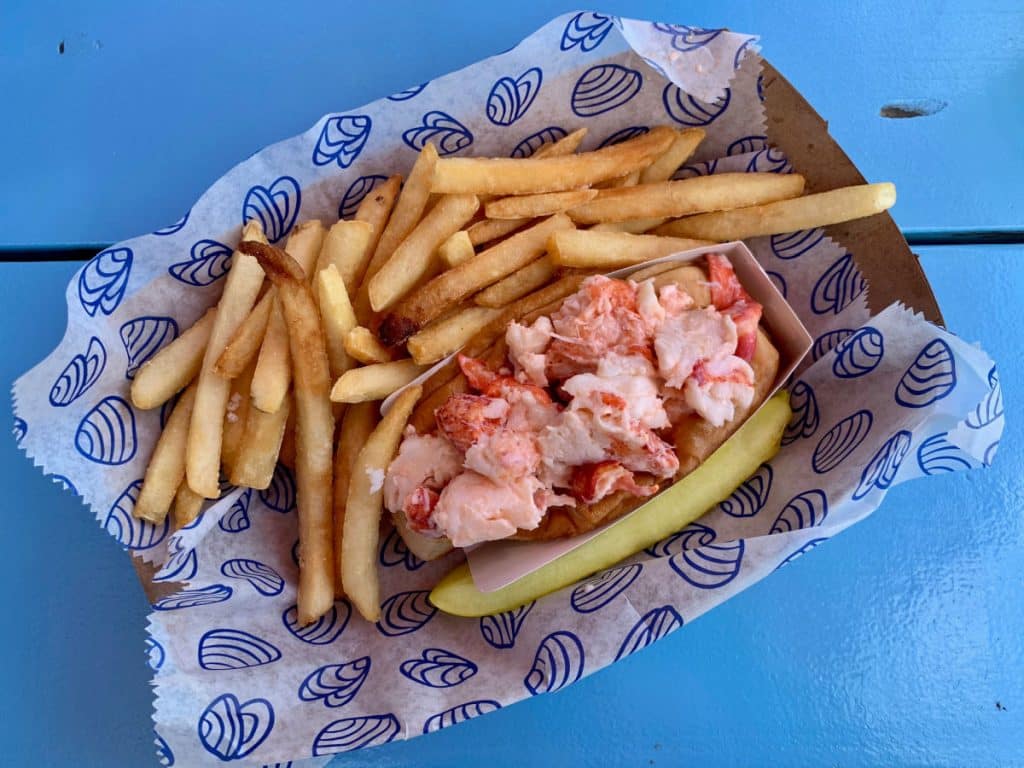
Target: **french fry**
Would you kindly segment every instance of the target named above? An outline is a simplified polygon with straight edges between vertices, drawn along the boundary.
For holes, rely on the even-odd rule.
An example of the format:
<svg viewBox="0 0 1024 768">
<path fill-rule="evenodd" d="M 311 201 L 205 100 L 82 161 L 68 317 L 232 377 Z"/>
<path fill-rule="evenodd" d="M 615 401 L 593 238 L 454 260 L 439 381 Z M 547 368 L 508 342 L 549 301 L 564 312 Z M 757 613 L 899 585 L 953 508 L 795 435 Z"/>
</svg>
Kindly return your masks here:
<svg viewBox="0 0 1024 768">
<path fill-rule="evenodd" d="M 360 203 L 353 219 L 370 224 L 371 228 L 371 235 L 366 252 L 366 260 L 372 258 L 395 204 L 402 186 L 402 175 L 396 174 L 391 176 L 365 196 Z M 356 287 L 363 282 L 368 260 L 359 276 L 359 282 Z M 349 292 L 351 296 L 357 288 L 352 288 Z"/>
<path fill-rule="evenodd" d="M 188 485 L 193 491 L 206 498 L 219 497 L 219 478 L 224 419 L 231 386 L 230 381 L 217 375 L 213 369 L 228 341 L 252 309 L 264 279 L 264 272 L 257 261 L 241 249 L 246 241 L 266 241 L 262 229 L 256 220 L 250 220 L 243 229 L 242 242 L 234 253 L 200 370 L 190 426 L 186 456 L 186 474 Z"/>
<path fill-rule="evenodd" d="M 362 616 L 370 621 L 378 621 L 380 614 L 379 582 L 376 566 L 379 542 L 379 528 L 383 507 L 383 485 L 385 472 L 396 452 L 407 420 L 420 394 L 419 387 L 411 387 L 400 395 L 371 434 L 357 456 L 352 470 L 344 517 L 341 562 L 343 589 Z"/>
<path fill-rule="evenodd" d="M 318 274 L 317 281 L 321 319 L 325 337 L 330 370 L 332 378 L 336 378 L 351 367 L 352 362 L 345 348 L 345 338 L 352 329 L 356 327 L 356 320 L 343 279 L 335 265 L 332 264 Z"/>
<path fill-rule="evenodd" d="M 583 127 L 576 130 L 562 138 L 554 142 L 545 143 L 534 152 L 531 157 L 535 159 L 540 159 L 546 157 L 559 157 L 574 154 L 581 144 L 587 133 L 587 128 Z"/>
<path fill-rule="evenodd" d="M 392 516 L 392 522 L 409 551 L 419 559 L 425 561 L 435 560 L 449 553 L 453 548 L 450 540 L 445 537 L 439 538 L 428 537 L 410 528 L 404 513 L 400 512 Z"/>
<path fill-rule="evenodd" d="M 594 190 L 611 189 L 634 186 L 639 182 L 640 176 L 640 170 L 638 169 L 624 176 L 598 183 L 594 186 Z"/>
<path fill-rule="evenodd" d="M 503 307 L 515 300 L 548 283 L 556 274 L 557 268 L 548 256 L 544 256 L 481 291 L 472 298 L 475 304 L 485 307 Z"/>
<path fill-rule="evenodd" d="M 556 214 L 484 251 L 467 261 L 435 278 L 408 296 L 387 316 L 381 325 L 378 335 L 385 344 L 392 345 L 402 342 L 429 322 L 473 293 L 512 273 L 541 256 L 546 248 L 548 239 L 555 232 L 573 228 L 572 222 L 563 214 Z"/>
<path fill-rule="evenodd" d="M 330 397 L 333 402 L 354 403 L 378 400 L 382 400 L 414 379 L 425 370 L 424 366 L 417 365 L 413 360 L 406 359 L 397 361 L 369 365 L 348 370 L 336 381 L 331 391 Z"/>
<path fill-rule="evenodd" d="M 656 127 L 644 135 L 591 152 L 563 156 L 519 159 L 501 158 L 445 158 L 438 161 L 431 184 L 431 192 L 448 194 L 461 193 L 504 195 L 517 195 L 563 191 L 591 185 L 604 180 L 619 177 L 646 166 L 666 150 L 675 138 L 675 131 L 668 127 Z"/>
<path fill-rule="evenodd" d="M 260 349 L 274 302 L 275 292 L 267 291 L 246 318 L 238 327 L 214 366 L 215 373 L 223 378 L 232 379 L 238 377 L 249 364 L 254 360 Z"/>
<path fill-rule="evenodd" d="M 691 156 L 705 136 L 705 131 L 700 128 L 687 128 L 677 132 L 676 138 L 665 152 L 656 159 L 647 167 L 642 170 L 640 176 L 640 184 L 650 184 L 669 180 L 672 176 L 686 161 Z"/>
<path fill-rule="evenodd" d="M 369 249 L 373 234 L 373 225 L 369 222 L 357 220 L 342 220 L 335 223 L 328 231 L 324 238 L 321 252 L 318 262 L 318 273 L 331 264 L 335 265 L 344 282 L 346 290 L 351 297 L 358 288 L 372 253 Z"/>
<path fill-rule="evenodd" d="M 674 235 L 700 237 L 720 242 L 811 229 L 875 215 L 889 209 L 896 201 L 895 186 L 890 183 L 877 183 L 842 188 L 783 201 L 720 213 L 698 215 L 665 224 L 655 231 Z"/>
<path fill-rule="evenodd" d="M 565 191 L 499 198 L 488 202 L 484 205 L 486 218 L 497 220 L 514 220 L 547 216 L 564 211 L 594 199 L 598 194 L 598 190 L 586 188 Z"/>
<path fill-rule="evenodd" d="M 279 462 L 290 469 L 294 470 L 296 461 L 295 417 L 295 408 L 290 406 L 278 458 Z"/>
<path fill-rule="evenodd" d="M 334 600 L 334 564 L 332 518 L 332 479 L 334 419 L 329 398 L 330 375 L 325 342 L 313 297 L 299 265 L 285 253 L 265 244 L 243 243 L 241 247 L 248 253 L 255 255 L 278 291 L 286 319 L 293 371 L 293 394 L 296 413 L 296 476 L 300 547 L 300 568 L 298 598 L 298 620 L 301 625 L 308 625 L 329 610 Z"/>
<path fill-rule="evenodd" d="M 176 339 L 160 350 L 137 371 L 131 386 L 130 394 L 132 402 L 137 408 L 144 410 L 159 407 L 191 382 L 200 370 L 216 316 L 216 307 L 210 309 Z"/>
<path fill-rule="evenodd" d="M 173 522 L 176 530 L 192 523 L 198 516 L 205 500 L 203 496 L 195 493 L 188 485 L 184 479 L 180 484 L 175 495 L 173 506 Z"/>
<path fill-rule="evenodd" d="M 230 475 L 236 459 L 241 448 L 244 436 L 246 423 L 251 406 L 250 389 L 255 363 L 253 362 L 237 377 L 231 383 L 231 390 L 225 413 L 222 444 L 221 449 L 221 465 L 225 474 Z"/>
<path fill-rule="evenodd" d="M 384 346 L 368 328 L 361 326 L 356 326 L 346 335 L 344 341 L 344 347 L 349 356 L 363 364 L 382 363 L 389 362 L 395 359 L 395 353 L 389 348 Z"/>
<path fill-rule="evenodd" d="M 466 231 L 473 246 L 487 243 L 510 234 L 522 228 L 531 222 L 531 219 L 518 219 L 500 220 L 484 219 L 470 226 Z M 457 265 L 449 263 L 449 267 Z"/>
<path fill-rule="evenodd" d="M 288 331 L 281 299 L 279 295 L 275 298 L 253 375 L 250 391 L 250 396 L 255 407 L 267 413 L 273 413 L 280 408 L 291 382 L 291 367 Z"/>
<path fill-rule="evenodd" d="M 454 267 L 475 255 L 474 245 L 470 233 L 472 226 L 469 231 L 463 230 L 456 232 L 446 239 L 438 248 L 438 258 L 448 267 Z"/>
<path fill-rule="evenodd" d="M 592 231 L 623 232 L 634 234 L 640 234 L 645 233 L 657 227 L 668 220 L 663 217 L 657 218 L 634 219 L 626 221 L 616 222 L 606 222 L 594 225 L 589 228 Z"/>
<path fill-rule="evenodd" d="M 553 263 L 560 266 L 606 270 L 638 264 L 675 253 L 709 244 L 708 241 L 613 232 L 599 232 L 592 230 L 567 230 L 554 233 L 548 245 L 549 254 Z"/>
<path fill-rule="evenodd" d="M 311 219 L 295 226 L 290 234 L 284 250 L 299 264 L 308 282 L 313 279 L 325 235 L 325 229 L 321 221 L 317 219 Z"/>
<path fill-rule="evenodd" d="M 270 486 L 280 453 L 287 423 L 291 409 L 291 397 L 286 397 L 279 409 L 273 413 L 267 413 L 255 407 L 249 408 L 239 452 L 229 475 L 230 482 L 234 485 L 259 489 L 264 489 Z"/>
<path fill-rule="evenodd" d="M 479 199 L 474 195 L 449 195 L 444 197 L 427 213 L 394 251 L 389 259 L 368 282 L 368 293 L 372 309 L 378 312 L 388 309 L 403 296 L 426 274 L 434 259 L 437 248 L 471 219 L 479 207 Z"/>
<path fill-rule="evenodd" d="M 185 474 L 185 455 L 189 426 L 195 395 L 195 385 L 191 385 L 180 397 L 159 437 L 145 472 L 143 484 L 133 510 L 133 516 L 158 525 L 163 523 Z"/>
<path fill-rule="evenodd" d="M 727 210 L 799 196 L 803 192 L 804 178 L 798 174 L 752 173 L 726 173 L 602 191 L 596 199 L 569 210 L 570 217 L 578 224 L 590 224 L 660 217 L 678 217 L 701 212 Z"/>
<path fill-rule="evenodd" d="M 420 365 L 429 365 L 445 357 L 459 349 L 476 333 L 500 313 L 500 309 L 478 306 L 471 306 L 457 311 L 450 316 L 434 321 L 409 339 L 407 343 L 407 347 L 414 361 Z"/>
<path fill-rule="evenodd" d="M 377 402 L 365 402 L 349 406 L 340 425 L 334 463 L 334 491 L 333 516 L 336 577 L 336 594 L 340 597 L 343 592 L 343 584 L 341 568 L 341 556 L 343 549 L 345 509 L 353 466 L 361 448 L 367 441 L 379 419 Z"/>
</svg>

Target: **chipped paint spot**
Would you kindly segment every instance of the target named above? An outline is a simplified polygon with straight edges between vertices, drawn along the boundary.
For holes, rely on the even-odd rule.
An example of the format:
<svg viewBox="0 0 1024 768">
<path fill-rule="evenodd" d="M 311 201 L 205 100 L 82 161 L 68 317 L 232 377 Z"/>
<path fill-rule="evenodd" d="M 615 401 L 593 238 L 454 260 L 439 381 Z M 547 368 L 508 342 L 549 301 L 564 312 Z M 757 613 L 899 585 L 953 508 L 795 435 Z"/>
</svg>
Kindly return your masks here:
<svg viewBox="0 0 1024 768">
<path fill-rule="evenodd" d="M 945 109 L 948 103 L 944 101 L 935 99 L 918 99 L 912 100 L 895 101 L 882 106 L 879 113 L 882 118 L 903 119 L 933 115 Z"/>
</svg>

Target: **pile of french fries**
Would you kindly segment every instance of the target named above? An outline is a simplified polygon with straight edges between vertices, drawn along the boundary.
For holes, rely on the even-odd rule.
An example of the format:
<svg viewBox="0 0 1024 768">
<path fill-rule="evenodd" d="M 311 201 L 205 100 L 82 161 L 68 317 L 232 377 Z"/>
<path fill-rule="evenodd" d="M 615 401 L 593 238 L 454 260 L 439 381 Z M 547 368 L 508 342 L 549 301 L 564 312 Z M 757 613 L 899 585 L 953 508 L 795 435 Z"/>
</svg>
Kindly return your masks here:
<svg viewBox="0 0 1024 768">
<path fill-rule="evenodd" d="M 383 506 L 383 479 L 408 422 L 421 431 L 433 429 L 433 410 L 451 394 L 458 373 L 451 363 L 421 385 L 407 386 L 433 364 L 459 350 L 501 360 L 500 339 L 509 323 L 551 311 L 588 276 L 707 244 L 811 228 L 877 214 L 896 202 L 892 184 L 871 184 L 804 196 L 804 179 L 797 174 L 743 173 L 670 180 L 703 140 L 703 130 L 656 127 L 642 136 L 591 152 L 578 152 L 586 128 L 543 146 L 531 158 L 441 158 L 430 143 L 424 147 L 407 178 L 392 176 L 364 197 L 354 217 L 328 227 L 314 219 L 295 226 L 283 250 L 270 245 L 256 220 L 246 223 L 218 304 L 139 369 L 131 388 L 132 402 L 141 409 L 157 408 L 179 395 L 153 452 L 134 511 L 138 518 L 161 524 L 169 513 L 179 528 L 195 520 L 205 500 L 219 497 L 222 476 L 235 486 L 267 489 L 279 461 L 295 469 L 300 540 L 299 622 L 310 624 L 330 609 L 334 600 L 346 595 L 368 621 L 380 618 L 376 557 Z M 451 549 L 445 542 L 420 536 L 398 515 L 392 519 L 412 553 L 434 559 Z M 382 418 L 379 402 L 405 387 Z"/>
</svg>

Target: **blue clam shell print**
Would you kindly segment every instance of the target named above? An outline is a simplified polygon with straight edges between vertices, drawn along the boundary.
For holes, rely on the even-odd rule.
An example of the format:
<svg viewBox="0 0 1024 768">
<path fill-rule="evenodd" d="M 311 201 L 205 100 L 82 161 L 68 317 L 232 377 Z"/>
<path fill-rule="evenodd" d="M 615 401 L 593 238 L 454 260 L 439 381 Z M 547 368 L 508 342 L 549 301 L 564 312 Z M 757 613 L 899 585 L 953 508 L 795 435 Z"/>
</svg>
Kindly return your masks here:
<svg viewBox="0 0 1024 768">
<path fill-rule="evenodd" d="M 437 110 L 433 110 L 424 114 L 420 125 L 403 132 L 403 141 L 411 148 L 417 151 L 421 151 L 427 142 L 432 142 L 436 147 L 439 154 L 443 156 L 458 152 L 470 146 L 474 138 L 470 130 L 450 114 Z"/>
<path fill-rule="evenodd" d="M 271 510 L 281 513 L 288 513 L 294 508 L 296 501 L 296 487 L 294 477 L 291 471 L 280 463 L 275 470 L 270 486 L 259 492 L 260 499 Z"/>
<path fill-rule="evenodd" d="M 670 36 L 670 44 L 673 49 L 682 52 L 689 52 L 705 46 L 725 31 L 724 29 L 708 29 L 678 24 L 652 23 L 653 28 Z"/>
<path fill-rule="evenodd" d="M 749 135 L 736 140 L 731 143 L 727 150 L 727 155 L 730 156 L 754 153 L 769 148 L 767 136 L 763 135 Z"/>
<path fill-rule="evenodd" d="M 301 187 L 295 178 L 285 175 L 273 181 L 269 186 L 255 185 L 247 193 L 242 205 L 242 219 L 243 223 L 253 220 L 259 221 L 269 241 L 275 244 L 288 234 L 295 223 L 301 206 Z"/>
<path fill-rule="evenodd" d="M 493 700 L 475 700 L 458 705 L 431 716 L 425 722 L 422 730 L 423 734 L 431 733 L 457 724 L 481 715 L 496 711 L 501 708 L 500 704 Z"/>
<path fill-rule="evenodd" d="M 312 162 L 320 166 L 335 163 L 342 169 L 350 167 L 355 161 L 365 146 L 371 132 L 372 120 L 368 115 L 344 115 L 330 117 L 325 122 L 313 151 Z"/>
<path fill-rule="evenodd" d="M 408 679 L 425 686 L 433 688 L 448 688 L 461 684 L 475 675 L 478 670 L 477 665 L 470 660 L 452 652 L 439 648 L 429 648 L 424 650 L 420 658 L 406 660 L 399 666 L 400 673 Z"/>
<path fill-rule="evenodd" d="M 628 565 L 612 568 L 580 584 L 574 588 L 571 594 L 570 601 L 572 608 L 579 613 L 591 613 L 599 610 L 610 603 L 636 580 L 642 570 L 642 564 L 634 563 Z"/>
<path fill-rule="evenodd" d="M 413 98 L 423 91 L 429 83 L 429 81 L 416 85 L 412 86 L 387 97 L 388 100 L 399 102 L 408 100 Z"/>
<path fill-rule="evenodd" d="M 212 701 L 201 714 L 197 729 L 200 741 L 208 752 L 224 761 L 242 759 L 259 747 L 266 739 L 274 727 L 275 717 L 273 708 L 267 699 L 255 698 L 242 703 L 234 694 L 224 693 Z"/>
<path fill-rule="evenodd" d="M 159 236 L 169 236 L 175 234 L 182 229 L 187 223 L 189 219 L 191 211 L 188 211 L 178 220 L 174 223 L 170 225 L 154 231 L 152 234 Z"/>
<path fill-rule="evenodd" d="M 154 732 L 154 741 L 158 757 L 162 765 L 166 768 L 171 768 L 175 763 L 174 754 L 165 740 Z"/>
<path fill-rule="evenodd" d="M 787 260 L 798 258 L 814 248 L 825 238 L 824 229 L 817 228 L 812 230 L 802 230 L 789 233 L 773 235 L 770 238 L 770 246 L 773 253 L 778 259 Z"/>
<path fill-rule="evenodd" d="M 361 748 L 388 743 L 394 740 L 402 728 L 394 714 L 386 714 L 340 719 L 330 723 L 316 736 L 312 748 L 312 756 L 319 756 L 352 751 Z"/>
<path fill-rule="evenodd" d="M 19 444 L 28 433 L 28 423 L 23 419 L 15 416 L 13 424 L 12 433 L 16 443 Z"/>
<path fill-rule="evenodd" d="M 483 639 L 491 646 L 498 649 L 506 649 L 514 647 L 516 639 L 528 615 L 536 603 L 535 601 L 514 609 L 492 616 L 480 617 L 480 629 Z"/>
<path fill-rule="evenodd" d="M 410 634 L 422 628 L 436 614 L 437 610 L 429 601 L 429 591 L 424 590 L 397 593 L 386 599 L 381 606 L 381 617 L 377 624 L 377 629 L 381 634 L 391 637 Z"/>
<path fill-rule="evenodd" d="M 841 420 L 824 435 L 817 445 L 812 456 L 812 467 L 816 473 L 823 474 L 835 469 L 853 453 L 866 438 L 872 427 L 873 417 L 870 411 L 862 409 Z"/>
<path fill-rule="evenodd" d="M 591 12 L 581 12 L 574 15 L 565 27 L 560 42 L 561 50 L 566 51 L 578 47 L 585 52 L 591 51 L 601 44 L 613 26 L 613 17 Z"/>
<path fill-rule="evenodd" d="M 673 570 L 688 583 L 701 589 L 714 589 L 724 586 L 733 580 L 740 572 L 745 547 L 743 539 L 721 544 L 710 544 L 694 549 L 685 549 L 670 558 L 669 563 Z"/>
<path fill-rule="evenodd" d="M 775 569 L 776 570 L 790 563 L 811 550 L 823 542 L 827 541 L 829 537 L 821 537 L 809 540 L 785 558 Z"/>
<path fill-rule="evenodd" d="M 819 489 L 812 489 L 799 494 L 792 498 L 781 511 L 773 524 L 770 533 L 777 534 L 820 525 L 828 515 L 828 503 L 826 493 Z"/>
<path fill-rule="evenodd" d="M 738 487 L 729 497 L 718 505 L 720 511 L 733 517 L 753 517 L 765 506 L 772 486 L 773 474 L 771 466 L 763 463 L 756 473 Z"/>
<path fill-rule="evenodd" d="M 74 355 L 52 385 L 49 395 L 49 403 L 55 407 L 66 407 L 76 400 L 93 386 L 103 373 L 107 359 L 106 350 L 100 339 L 94 336 L 90 340 L 85 352 Z"/>
<path fill-rule="evenodd" d="M 998 373 L 996 368 L 992 367 L 988 374 L 989 391 L 981 403 L 967 416 L 965 421 L 968 427 L 975 429 L 980 429 L 992 423 L 1004 415 L 1004 409 Z"/>
<path fill-rule="evenodd" d="M 164 346 L 174 340 L 178 335 L 178 326 L 173 318 L 156 316 L 142 316 L 124 323 L 120 329 L 120 335 L 127 359 L 126 378 L 132 379 L 140 367 Z"/>
<path fill-rule="evenodd" d="M 702 101 L 686 93 L 673 83 L 669 83 L 663 90 L 662 99 L 666 111 L 670 118 L 680 124 L 690 127 L 700 127 L 709 125 L 721 116 L 727 109 L 731 100 L 732 91 L 728 88 L 724 89 L 723 95 L 713 104 Z"/>
<path fill-rule="evenodd" d="M 192 286 L 199 287 L 210 285 L 227 274 L 230 268 L 233 251 L 229 246 L 211 239 L 201 239 L 191 247 L 189 259 L 172 264 L 168 268 L 169 274 L 179 281 Z"/>
<path fill-rule="evenodd" d="M 691 523 L 682 530 L 644 550 L 653 557 L 671 557 L 686 550 L 709 545 L 716 539 L 716 532 L 708 526 L 698 523 Z"/>
<path fill-rule="evenodd" d="M 616 655 L 616 661 L 648 646 L 657 640 L 669 634 L 683 625 L 683 619 L 671 605 L 667 605 L 652 610 L 642 616 L 637 623 L 626 636 Z"/>
<path fill-rule="evenodd" d="M 227 533 L 239 533 L 249 528 L 251 524 L 248 512 L 249 505 L 252 493 L 252 489 L 245 489 L 245 491 L 235 500 L 230 508 L 218 522 L 219 529 Z"/>
<path fill-rule="evenodd" d="M 299 625 L 297 606 L 293 605 L 284 612 L 282 620 L 287 630 L 296 638 L 311 645 L 328 645 L 334 642 L 342 633 L 348 624 L 351 614 L 351 608 L 347 600 L 341 600 L 335 602 L 328 612 L 309 625 L 303 626 Z"/>
<path fill-rule="evenodd" d="M 221 573 L 227 577 L 247 582 L 260 594 L 266 596 L 272 596 L 280 594 L 283 590 L 285 583 L 284 579 L 271 567 L 253 559 L 240 558 L 226 561 L 222 564 Z"/>
<path fill-rule="evenodd" d="M 949 395 L 956 386 L 957 378 L 954 357 L 952 351 L 946 342 L 940 339 L 935 339 L 924 347 L 898 383 L 895 393 L 896 402 L 908 408 L 923 408 Z"/>
<path fill-rule="evenodd" d="M 912 439 L 912 433 L 906 430 L 900 430 L 887 440 L 865 467 L 858 485 L 852 496 L 854 500 L 862 498 L 873 488 L 886 489 L 890 487 L 903 460 L 910 450 Z"/>
<path fill-rule="evenodd" d="M 734 58 L 733 64 L 735 71 L 740 68 L 743 58 L 755 42 L 755 38 L 749 38 L 742 43 L 737 49 Z M 757 84 L 758 94 L 763 102 L 763 97 L 761 97 L 762 75 L 759 74 Z"/>
<path fill-rule="evenodd" d="M 650 129 L 646 126 L 630 126 L 617 131 L 611 134 L 607 137 L 599 144 L 598 148 L 602 148 L 620 143 L 648 133 Z"/>
<path fill-rule="evenodd" d="M 248 669 L 273 663 L 282 657 L 280 650 L 268 641 L 245 631 L 229 628 L 217 628 L 208 631 L 202 635 L 198 644 L 197 653 L 199 666 L 204 670 L 217 671 Z"/>
<path fill-rule="evenodd" d="M 548 126 L 535 133 L 528 136 L 518 143 L 511 153 L 510 157 L 522 159 L 530 156 L 538 149 L 545 144 L 555 142 L 567 136 L 569 132 L 557 126 Z"/>
<path fill-rule="evenodd" d="M 567 631 L 557 631 L 546 636 L 537 648 L 532 666 L 524 679 L 524 685 L 531 695 L 554 692 L 580 679 L 585 668 L 585 653 L 582 643 L 574 633 Z"/>
<path fill-rule="evenodd" d="M 77 429 L 75 437 L 75 447 L 82 456 L 96 463 L 107 465 L 118 465 L 126 463 L 134 457 L 137 447 L 137 436 L 134 415 L 131 407 L 124 399 L 112 395 L 103 399 L 84 416 Z"/>
<path fill-rule="evenodd" d="M 531 67 L 515 78 L 505 76 L 496 81 L 492 87 L 486 103 L 486 113 L 489 120 L 496 125 L 508 127 L 524 116 L 538 95 L 543 81 L 543 73 L 539 67 Z"/>
<path fill-rule="evenodd" d="M 921 470 L 925 475 L 934 475 L 970 469 L 972 464 L 965 458 L 961 449 L 951 443 L 947 439 L 948 433 L 944 432 L 932 436 L 923 441 L 917 452 L 918 463 Z"/>
<path fill-rule="evenodd" d="M 160 670 L 166 658 L 166 653 L 162 645 L 157 641 L 151 637 L 146 637 L 147 655 L 147 663 L 151 670 L 156 671 Z"/>
<path fill-rule="evenodd" d="M 233 593 L 232 589 L 224 585 L 216 584 L 201 588 L 184 590 L 160 599 L 153 604 L 154 609 L 160 611 L 166 611 L 186 609 L 216 604 L 229 599 Z"/>
<path fill-rule="evenodd" d="M 746 168 L 746 172 L 770 173 L 790 173 L 793 169 L 785 154 L 781 150 L 774 147 L 768 147 L 755 153 L 748 163 Z"/>
<path fill-rule="evenodd" d="M 396 529 L 392 529 L 382 544 L 379 559 L 381 565 L 385 567 L 404 566 L 406 570 L 411 571 L 419 570 L 426 563 L 416 557 L 408 548 Z"/>
<path fill-rule="evenodd" d="M 65 476 L 57 474 L 47 475 L 52 481 L 63 489 L 69 491 L 74 494 L 78 495 L 77 487 Z"/>
<path fill-rule="evenodd" d="M 812 291 L 811 307 L 813 312 L 821 315 L 838 314 L 865 291 L 866 283 L 851 255 L 846 253 L 830 266 L 816 283 Z"/>
<path fill-rule="evenodd" d="M 843 341 L 853 335 L 854 329 L 837 329 L 823 333 L 815 340 L 811 350 L 812 359 L 816 361 L 828 354 Z"/>
<path fill-rule="evenodd" d="M 371 657 L 363 656 L 350 662 L 326 665 L 315 670 L 303 680 L 298 693 L 300 699 L 304 701 L 321 701 L 326 707 L 335 708 L 343 706 L 351 702 L 356 696 L 366 680 L 371 668 Z"/>
<path fill-rule="evenodd" d="M 98 312 L 107 315 L 111 315 L 123 299 L 132 267 L 133 251 L 125 246 L 106 250 L 98 254 L 85 265 L 78 279 L 78 295 L 83 308 L 89 316 L 95 316 Z"/>
<path fill-rule="evenodd" d="M 153 579 L 154 582 L 169 581 L 188 581 L 194 577 L 198 569 L 198 560 L 195 548 L 185 547 L 180 538 L 171 540 L 169 544 L 169 556 L 164 566 Z"/>
<path fill-rule="evenodd" d="M 643 79 L 639 71 L 631 69 L 615 64 L 600 64 L 592 67 L 583 73 L 574 86 L 571 97 L 571 108 L 578 117 L 593 117 L 615 109 L 626 104 L 641 90 Z"/>
<path fill-rule="evenodd" d="M 367 195 L 379 184 L 385 181 L 387 177 L 383 175 L 374 175 L 361 176 L 352 182 L 344 194 L 339 204 L 338 214 L 340 219 L 348 219 L 353 217 L 357 211 L 360 204 Z"/>
<path fill-rule="evenodd" d="M 170 522 L 165 518 L 164 523 L 159 526 L 134 517 L 132 513 L 142 486 L 142 480 L 136 480 L 127 487 L 115 501 L 108 512 L 103 525 L 104 529 L 113 536 L 122 546 L 135 551 L 149 549 L 161 543 L 167 534 Z"/>
<path fill-rule="evenodd" d="M 873 327 L 864 327 L 836 346 L 836 355 L 832 367 L 833 373 L 837 378 L 846 379 L 856 378 L 872 372 L 880 363 L 884 355 L 884 339 L 882 334 Z"/>
</svg>

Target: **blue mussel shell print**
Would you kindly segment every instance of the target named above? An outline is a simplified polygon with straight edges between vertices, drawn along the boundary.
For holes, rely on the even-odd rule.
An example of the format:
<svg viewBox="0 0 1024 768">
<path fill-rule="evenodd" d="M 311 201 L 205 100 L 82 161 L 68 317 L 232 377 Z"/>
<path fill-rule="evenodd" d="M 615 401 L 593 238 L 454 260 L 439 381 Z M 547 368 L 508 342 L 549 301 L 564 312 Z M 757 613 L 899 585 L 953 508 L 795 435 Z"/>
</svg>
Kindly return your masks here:
<svg viewBox="0 0 1024 768">
<path fill-rule="evenodd" d="M 100 339 L 94 336 L 90 340 L 85 352 L 74 355 L 52 385 L 49 395 L 49 403 L 55 407 L 67 407 L 92 387 L 103 373 L 107 359 L 106 350 Z"/>
<path fill-rule="evenodd" d="M 302 683 L 299 690 L 299 698 L 305 701 L 321 701 L 326 707 L 335 708 L 344 706 L 355 698 L 368 676 L 372 664 L 370 656 L 364 656 L 345 663 L 327 665 L 314 670 Z"/>
</svg>

